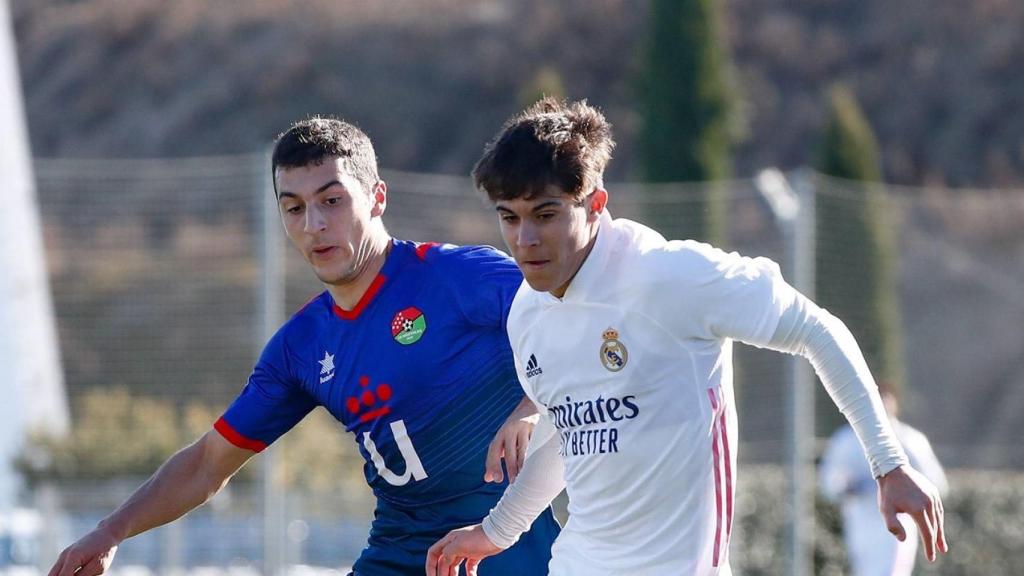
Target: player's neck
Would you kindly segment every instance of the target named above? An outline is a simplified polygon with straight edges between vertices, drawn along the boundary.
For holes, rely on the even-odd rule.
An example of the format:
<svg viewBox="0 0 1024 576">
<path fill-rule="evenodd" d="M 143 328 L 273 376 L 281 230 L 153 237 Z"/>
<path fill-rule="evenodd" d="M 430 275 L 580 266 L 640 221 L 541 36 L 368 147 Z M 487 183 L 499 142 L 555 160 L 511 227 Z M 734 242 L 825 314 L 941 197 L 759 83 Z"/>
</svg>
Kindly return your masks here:
<svg viewBox="0 0 1024 576">
<path fill-rule="evenodd" d="M 391 249 L 392 240 L 387 233 L 382 233 L 376 237 L 372 243 L 367 247 L 367 256 L 363 259 L 363 263 L 358 271 L 350 281 L 342 283 L 327 285 L 327 289 L 337 306 L 347 311 L 355 309 L 380 272 Z"/>
<path fill-rule="evenodd" d="M 595 225 L 591 231 L 589 240 L 583 251 L 582 257 L 569 278 L 564 284 L 555 289 L 548 292 L 559 299 L 562 299 L 579 272 L 585 264 L 591 253 L 596 243 L 597 236 L 599 232 L 599 227 Z"/>
</svg>

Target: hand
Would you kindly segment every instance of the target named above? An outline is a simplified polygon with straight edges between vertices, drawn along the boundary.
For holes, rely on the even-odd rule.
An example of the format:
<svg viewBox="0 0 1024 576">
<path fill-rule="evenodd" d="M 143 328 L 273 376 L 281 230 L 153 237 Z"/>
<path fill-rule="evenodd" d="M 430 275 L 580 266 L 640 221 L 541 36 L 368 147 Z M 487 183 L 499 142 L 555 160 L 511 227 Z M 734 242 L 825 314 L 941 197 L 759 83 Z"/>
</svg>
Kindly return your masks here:
<svg viewBox="0 0 1024 576">
<path fill-rule="evenodd" d="M 47 576 L 98 576 L 106 573 L 110 566 L 119 545 L 120 541 L 102 526 L 84 536 L 61 553 L 56 562 L 49 572 Z"/>
<path fill-rule="evenodd" d="M 459 566 L 465 561 L 467 576 L 476 576 L 479 563 L 485 558 L 503 551 L 488 539 L 480 524 L 451 531 L 443 538 L 430 547 L 427 554 L 426 571 L 426 576 L 456 576 L 460 574 Z"/>
<path fill-rule="evenodd" d="M 899 512 L 910 515 L 919 528 L 928 561 L 935 561 L 938 552 L 947 553 L 948 549 L 944 534 L 944 510 L 938 491 L 934 485 L 918 472 L 909 466 L 902 466 L 878 478 L 879 490 L 879 507 L 889 530 L 900 541 L 906 540 L 906 532 L 896 517 Z"/>
<path fill-rule="evenodd" d="M 504 478 L 500 459 L 504 458 L 510 482 L 514 482 L 525 461 L 527 446 L 534 429 L 539 419 L 535 405 L 529 398 L 525 398 L 508 417 L 491 442 L 489 446 L 486 458 L 484 480 L 488 482 L 502 482 Z"/>
</svg>

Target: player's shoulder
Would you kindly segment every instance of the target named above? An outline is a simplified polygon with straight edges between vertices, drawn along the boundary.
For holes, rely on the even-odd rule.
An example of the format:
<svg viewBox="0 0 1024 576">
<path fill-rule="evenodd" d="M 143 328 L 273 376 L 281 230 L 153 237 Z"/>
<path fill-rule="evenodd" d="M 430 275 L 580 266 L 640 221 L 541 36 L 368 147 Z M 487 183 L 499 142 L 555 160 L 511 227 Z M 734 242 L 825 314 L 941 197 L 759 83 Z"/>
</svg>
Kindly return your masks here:
<svg viewBox="0 0 1024 576">
<path fill-rule="evenodd" d="M 514 262 L 503 252 L 493 247 L 486 245 L 458 245 L 447 243 L 426 242 L 422 243 L 409 242 L 411 249 L 415 254 L 418 261 L 447 272 L 462 272 L 469 273 L 480 270 L 487 270 L 495 268 L 504 269 L 515 266 Z"/>
<path fill-rule="evenodd" d="M 487 245 L 467 245 L 439 244 L 433 251 L 432 257 L 439 263 L 455 266 L 471 267 L 476 266 L 514 266 L 514 263 L 508 255 L 494 247 Z M 432 254 L 428 253 L 428 258 Z"/>
<path fill-rule="evenodd" d="M 279 329 L 272 338 L 269 345 L 278 345 L 297 350 L 314 341 L 319 337 L 333 312 L 334 303 L 329 293 L 325 290 L 315 296 L 298 309 Z"/>
<path fill-rule="evenodd" d="M 767 257 L 747 257 L 735 251 L 729 252 L 707 243 L 694 240 L 672 240 L 643 254 L 641 260 L 646 272 L 655 276 L 697 286 L 716 284 L 724 280 L 747 282 L 760 277 L 772 277 L 781 276 L 781 270 L 777 263 Z"/>
<path fill-rule="evenodd" d="M 679 288 L 695 284 L 700 285 L 717 276 L 719 270 L 730 260 L 730 255 L 709 244 L 692 240 L 667 240 L 658 232 L 642 224 L 624 219 L 615 219 L 612 228 L 612 261 L 626 285 L 639 283 L 662 292 L 666 284 Z"/>
</svg>

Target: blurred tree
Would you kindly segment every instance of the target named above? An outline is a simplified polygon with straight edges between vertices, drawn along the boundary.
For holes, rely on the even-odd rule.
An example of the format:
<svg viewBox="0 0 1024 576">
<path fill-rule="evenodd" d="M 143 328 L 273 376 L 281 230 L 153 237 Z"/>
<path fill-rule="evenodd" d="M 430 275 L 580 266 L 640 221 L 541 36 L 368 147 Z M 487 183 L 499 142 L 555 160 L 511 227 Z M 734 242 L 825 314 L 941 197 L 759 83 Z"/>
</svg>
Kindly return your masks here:
<svg viewBox="0 0 1024 576">
<path fill-rule="evenodd" d="M 183 444 L 183 430 L 179 429 L 176 410 L 171 402 L 132 395 L 125 387 L 94 388 L 80 395 L 75 404 L 73 429 L 67 437 L 57 437 L 40 434 L 32 434 L 16 465 L 30 483 L 42 479 L 102 479 L 118 475 L 148 476 L 168 457 Z"/>
<path fill-rule="evenodd" d="M 649 25 L 640 84 L 642 125 L 638 138 L 642 178 L 648 182 L 703 182 L 726 179 L 731 173 L 731 149 L 730 116 L 735 107 L 730 95 L 728 76 L 728 57 L 721 34 L 720 2 L 713 0 L 655 0 L 651 3 Z M 699 200 L 679 202 L 679 210 L 668 213 L 660 206 L 654 206 L 648 217 L 653 225 L 669 234 L 716 242 L 724 241 L 725 230 L 724 220 L 725 202 L 721 190 L 711 185 Z"/>
<path fill-rule="evenodd" d="M 898 393 L 902 388 L 903 375 L 901 322 L 895 283 L 896 249 L 892 223 L 893 214 L 879 183 L 881 172 L 878 148 L 871 128 L 850 91 L 842 87 L 834 87 L 830 93 L 830 114 L 821 143 L 819 170 L 826 175 L 845 180 L 830 182 L 817 197 L 816 212 L 816 301 L 844 321 L 857 339 L 876 378 L 888 382 Z M 826 396 L 820 393 L 817 405 L 818 432 L 828 434 L 844 421 Z"/>
<path fill-rule="evenodd" d="M 65 437 L 34 433 L 15 464 L 30 485 L 42 480 L 107 480 L 122 476 L 145 477 L 150 475 L 173 453 L 209 431 L 220 412 L 196 401 L 178 409 L 172 399 L 159 399 L 130 392 L 126 387 L 91 388 L 76 400 L 73 432 Z M 314 491 L 367 492 L 362 473 L 363 460 L 352 437 L 345 434 L 339 423 L 323 410 L 317 410 L 282 438 L 286 485 Z M 246 466 L 237 476 L 244 481 L 252 481 L 257 467 Z"/>
<path fill-rule="evenodd" d="M 560 100 L 566 98 L 565 88 L 560 73 L 553 65 L 545 65 L 538 69 L 532 78 L 521 89 L 518 96 L 519 109 L 524 109 L 535 103 L 545 96 L 553 97 Z"/>
</svg>

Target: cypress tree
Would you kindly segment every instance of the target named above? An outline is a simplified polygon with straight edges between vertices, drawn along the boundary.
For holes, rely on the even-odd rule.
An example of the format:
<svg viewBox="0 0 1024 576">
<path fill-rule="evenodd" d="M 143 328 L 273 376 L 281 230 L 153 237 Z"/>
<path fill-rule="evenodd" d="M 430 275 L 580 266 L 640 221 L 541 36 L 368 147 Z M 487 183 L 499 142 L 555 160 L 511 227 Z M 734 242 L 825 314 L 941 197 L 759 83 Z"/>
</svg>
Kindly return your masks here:
<svg viewBox="0 0 1024 576">
<path fill-rule="evenodd" d="M 879 152 L 872 130 L 852 93 L 840 86 L 830 92 L 830 113 L 822 139 L 819 170 L 827 176 L 839 179 L 826 184 L 816 201 L 816 301 L 846 323 L 856 338 L 876 379 L 887 382 L 898 393 L 902 385 L 902 342 L 899 310 L 895 281 L 896 248 L 891 225 L 892 214 L 879 181 L 881 173 Z M 844 421 L 824 394 L 820 394 L 817 408 L 818 431 L 826 434 Z"/>
<path fill-rule="evenodd" d="M 728 178 L 731 172 L 729 120 L 732 107 L 728 78 L 728 59 L 721 33 L 720 5 L 714 0 L 653 0 L 640 84 L 642 125 L 639 137 L 640 166 L 643 180 L 652 183 L 679 182 L 706 182 Z M 670 211 L 663 206 L 656 206 L 648 216 L 653 225 L 671 236 L 682 236 L 708 241 L 724 240 L 724 199 L 721 191 L 710 185 L 700 199 L 683 199 Z"/>
</svg>

